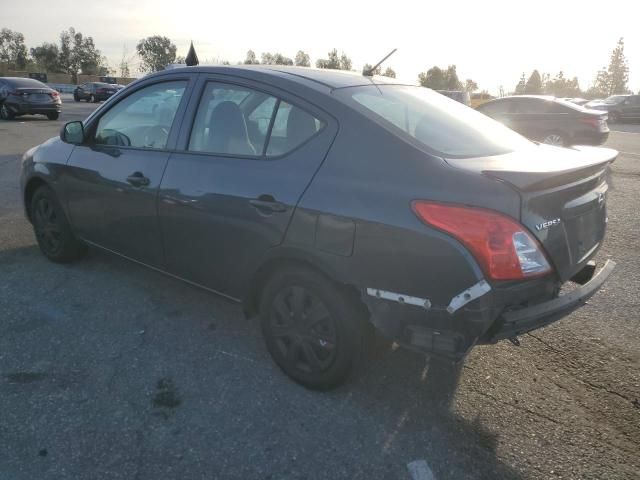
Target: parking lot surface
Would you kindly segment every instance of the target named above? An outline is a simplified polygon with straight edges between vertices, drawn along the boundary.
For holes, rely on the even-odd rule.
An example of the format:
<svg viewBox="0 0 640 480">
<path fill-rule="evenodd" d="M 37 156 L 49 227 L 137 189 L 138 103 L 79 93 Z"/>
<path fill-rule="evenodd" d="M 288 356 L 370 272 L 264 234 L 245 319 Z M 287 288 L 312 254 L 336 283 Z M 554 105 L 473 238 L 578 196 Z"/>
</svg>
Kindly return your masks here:
<svg viewBox="0 0 640 480">
<path fill-rule="evenodd" d="M 449 398 L 445 383 L 432 380 L 427 359 L 396 348 L 377 357 L 364 376 L 331 393 L 310 392 L 288 380 L 269 359 L 255 320 L 246 320 L 238 306 L 196 288 L 94 249 L 83 261 L 72 265 L 52 265 L 38 251 L 31 228 L 23 215 L 18 182 L 21 153 L 57 133 L 64 122 L 86 117 L 96 105 L 74 102 L 66 97 L 59 122 L 36 117 L 0 123 L 0 480 L 93 479 L 314 479 L 318 478 L 409 479 L 424 464 L 439 479 L 640 479 L 640 214 L 640 125 L 614 126 L 607 145 L 623 152 L 614 164 L 609 202 L 609 233 L 598 260 L 616 259 L 617 271 L 588 305 L 556 324 L 522 337 L 519 349 L 506 342 L 475 349 L 450 385 L 459 384 L 454 396 Z"/>
</svg>

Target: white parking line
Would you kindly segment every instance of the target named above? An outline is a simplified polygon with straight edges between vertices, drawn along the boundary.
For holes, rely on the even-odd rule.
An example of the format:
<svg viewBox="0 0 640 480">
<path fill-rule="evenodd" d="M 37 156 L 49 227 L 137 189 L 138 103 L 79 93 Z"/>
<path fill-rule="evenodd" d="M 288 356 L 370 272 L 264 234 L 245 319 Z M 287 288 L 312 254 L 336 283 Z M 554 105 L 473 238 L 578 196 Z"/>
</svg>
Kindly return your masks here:
<svg viewBox="0 0 640 480">
<path fill-rule="evenodd" d="M 433 473 L 425 460 L 416 460 L 407 464 L 407 467 L 410 473 L 413 480 L 435 480 L 435 477 Z"/>
</svg>

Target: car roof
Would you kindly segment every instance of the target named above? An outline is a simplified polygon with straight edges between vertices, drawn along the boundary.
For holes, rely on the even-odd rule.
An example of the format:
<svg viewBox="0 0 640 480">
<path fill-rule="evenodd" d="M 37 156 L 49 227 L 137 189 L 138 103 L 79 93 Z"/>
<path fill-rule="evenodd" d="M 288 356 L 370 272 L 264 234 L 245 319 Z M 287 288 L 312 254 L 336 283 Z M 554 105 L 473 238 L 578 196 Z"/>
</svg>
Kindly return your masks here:
<svg viewBox="0 0 640 480">
<path fill-rule="evenodd" d="M 211 66 L 202 66 L 184 67 L 161 71 L 154 74 L 159 76 L 183 72 L 198 73 L 213 73 L 235 75 L 251 78 L 260 75 L 266 75 L 283 78 L 291 81 L 317 87 L 323 87 L 330 90 L 356 86 L 376 84 L 402 84 L 392 78 L 377 76 L 369 77 L 356 72 L 327 69 L 320 69 L 308 67 L 298 67 L 279 65 L 237 65 L 231 66 L 219 65 Z"/>
<path fill-rule="evenodd" d="M 46 85 L 39 81 L 34 79 L 22 77 L 2 77 L 1 79 L 8 82 L 12 86 L 18 88 L 44 88 L 42 87 L 49 88 Z"/>
<path fill-rule="evenodd" d="M 551 95 L 510 95 L 512 96 L 503 97 L 496 100 L 518 99 L 532 99 L 549 101 L 553 101 L 557 100 L 557 98 Z"/>
</svg>

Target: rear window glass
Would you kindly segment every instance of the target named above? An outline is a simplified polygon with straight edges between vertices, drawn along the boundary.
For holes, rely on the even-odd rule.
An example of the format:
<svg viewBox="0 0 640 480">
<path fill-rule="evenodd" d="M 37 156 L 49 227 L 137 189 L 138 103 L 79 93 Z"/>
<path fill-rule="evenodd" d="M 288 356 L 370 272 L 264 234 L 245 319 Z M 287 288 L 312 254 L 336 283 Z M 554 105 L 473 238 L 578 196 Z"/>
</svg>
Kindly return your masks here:
<svg viewBox="0 0 640 480">
<path fill-rule="evenodd" d="M 38 80 L 27 78 L 13 78 L 7 82 L 15 88 L 49 88 L 44 84 Z"/>
<path fill-rule="evenodd" d="M 531 145 L 528 140 L 485 115 L 424 87 L 388 85 L 373 85 L 347 88 L 336 90 L 336 95 L 369 117 L 395 132 L 408 135 L 435 153 L 443 156 L 454 157 L 474 157 L 507 153 Z"/>
</svg>

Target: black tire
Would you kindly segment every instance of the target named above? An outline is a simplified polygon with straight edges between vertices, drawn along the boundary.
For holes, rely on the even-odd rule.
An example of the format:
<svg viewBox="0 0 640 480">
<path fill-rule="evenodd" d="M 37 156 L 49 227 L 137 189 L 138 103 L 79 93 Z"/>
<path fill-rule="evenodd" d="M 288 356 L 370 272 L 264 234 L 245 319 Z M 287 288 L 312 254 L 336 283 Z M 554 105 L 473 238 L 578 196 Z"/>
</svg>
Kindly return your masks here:
<svg viewBox="0 0 640 480">
<path fill-rule="evenodd" d="M 80 100 L 79 96 L 78 96 L 77 92 L 76 93 L 75 91 L 73 95 L 74 101 L 79 102 Z"/>
<path fill-rule="evenodd" d="M 51 113 L 47 113 L 46 115 L 49 120 L 57 120 L 59 117 L 59 112 L 53 112 Z"/>
<path fill-rule="evenodd" d="M 86 245 L 77 239 L 74 235 L 63 211 L 53 191 L 47 186 L 43 185 L 36 189 L 32 197 L 30 205 L 30 215 L 37 241 L 41 251 L 49 260 L 59 263 L 68 263 L 81 257 L 86 251 Z"/>
<path fill-rule="evenodd" d="M 614 124 L 620 122 L 620 114 L 617 112 L 613 111 L 608 113 L 608 123 Z"/>
<path fill-rule="evenodd" d="M 12 120 L 15 116 L 15 115 L 5 104 L 1 104 L 3 105 L 0 105 L 0 118 L 4 120 Z"/>
<path fill-rule="evenodd" d="M 290 378 L 310 389 L 325 390 L 337 387 L 348 378 L 365 353 L 371 330 L 361 307 L 347 292 L 342 291 L 325 277 L 307 268 L 291 266 L 276 272 L 267 282 L 262 292 L 259 310 L 263 336 L 268 350 L 275 362 Z"/>
</svg>

